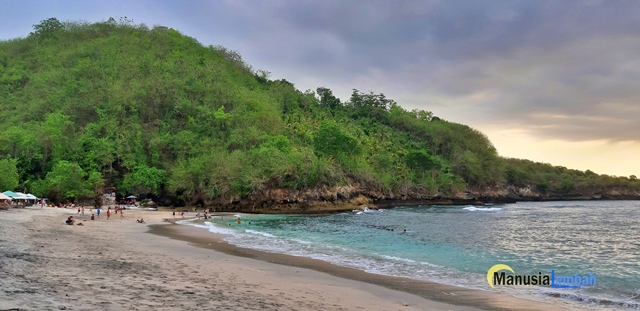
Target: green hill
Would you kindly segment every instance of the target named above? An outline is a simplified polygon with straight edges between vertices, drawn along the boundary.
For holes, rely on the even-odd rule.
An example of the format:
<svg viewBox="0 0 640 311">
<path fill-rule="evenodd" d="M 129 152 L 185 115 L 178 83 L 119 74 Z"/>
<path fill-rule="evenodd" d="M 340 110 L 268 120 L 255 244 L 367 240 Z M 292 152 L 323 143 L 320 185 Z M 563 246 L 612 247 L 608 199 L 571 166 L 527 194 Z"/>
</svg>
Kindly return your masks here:
<svg viewBox="0 0 640 311">
<path fill-rule="evenodd" d="M 501 158 L 485 135 L 467 126 L 443 120 L 426 111 L 408 111 L 382 94 L 354 92 L 348 102 L 342 102 L 328 89 L 320 87 L 315 91 L 299 91 L 287 80 L 270 80 L 267 71 L 255 70 L 244 62 L 238 53 L 219 46 L 205 46 L 173 29 L 136 25 L 125 19 L 90 24 L 79 22 L 62 23 L 55 19 L 48 19 L 34 26 L 34 32 L 25 37 L 0 42 L 0 172 L 3 176 L 0 188 L 16 189 L 48 197 L 57 202 L 100 197 L 104 186 L 116 186 L 118 193 L 149 195 L 164 204 L 202 204 L 234 209 L 277 206 L 283 202 L 305 207 L 316 202 L 349 201 L 353 203 L 387 199 L 424 200 L 450 198 L 499 200 L 530 191 L 536 198 L 571 197 L 590 195 L 638 195 L 640 183 L 636 178 L 616 178 L 523 160 Z"/>
</svg>

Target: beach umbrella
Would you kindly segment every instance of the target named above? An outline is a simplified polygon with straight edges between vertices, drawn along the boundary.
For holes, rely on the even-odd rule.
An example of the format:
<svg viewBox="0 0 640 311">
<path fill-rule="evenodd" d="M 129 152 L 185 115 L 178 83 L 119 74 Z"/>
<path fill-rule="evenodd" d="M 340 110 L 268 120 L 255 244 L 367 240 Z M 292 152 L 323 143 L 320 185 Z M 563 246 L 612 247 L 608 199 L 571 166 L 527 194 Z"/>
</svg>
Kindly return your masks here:
<svg viewBox="0 0 640 311">
<path fill-rule="evenodd" d="M 37 197 L 29 193 L 30 194 L 26 194 L 27 199 L 30 200 L 36 200 L 37 198 Z"/>
<path fill-rule="evenodd" d="M 11 191 L 6 191 L 4 192 L 3 193 L 3 194 L 11 198 L 19 198 L 19 195 Z"/>
<path fill-rule="evenodd" d="M 136 199 L 137 197 L 138 196 L 131 195 L 125 198 L 128 199 Z"/>
</svg>

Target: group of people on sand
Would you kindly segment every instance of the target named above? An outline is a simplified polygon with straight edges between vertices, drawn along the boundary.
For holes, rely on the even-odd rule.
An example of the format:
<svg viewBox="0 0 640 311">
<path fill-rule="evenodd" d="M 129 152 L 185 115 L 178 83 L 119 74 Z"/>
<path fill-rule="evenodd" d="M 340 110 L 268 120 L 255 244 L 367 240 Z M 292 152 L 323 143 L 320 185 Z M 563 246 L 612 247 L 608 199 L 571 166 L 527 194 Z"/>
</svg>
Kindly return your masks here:
<svg viewBox="0 0 640 311">
<path fill-rule="evenodd" d="M 118 206 L 117 205 L 114 209 L 116 216 L 119 212 L 121 220 L 122 219 L 124 219 L 124 214 L 123 212 L 125 208 Z M 96 214 L 99 219 L 101 214 L 101 209 L 102 208 L 98 207 L 95 214 L 92 213 L 90 218 L 91 220 L 95 220 Z M 76 221 L 73 217 L 74 216 L 69 216 L 66 221 L 65 223 L 68 225 L 74 225 Z M 106 213 L 107 216 L 107 220 L 109 220 L 112 214 L 111 206 L 110 208 L 109 206 Z M 78 209 L 78 213 L 76 214 L 83 215 L 84 215 L 84 206 L 79 206 Z M 143 218 L 136 219 L 137 224 L 138 223 L 146 223 Z M 76 225 L 83 226 L 81 222 Z M 174 211 L 174 215 L 175 217 L 175 213 Z"/>
<path fill-rule="evenodd" d="M 73 217 L 74 216 L 68 216 L 68 217 L 65 223 L 68 225 L 74 225 L 76 221 Z M 146 223 L 143 218 L 139 218 L 141 219 L 136 219 L 136 222 L 139 223 Z M 93 213 L 90 220 L 95 220 L 95 217 Z M 85 226 L 81 223 L 76 224 L 79 226 Z M 109 215 L 109 211 L 108 210 L 107 215 Z"/>
<path fill-rule="evenodd" d="M 83 205 L 81 207 L 80 204 L 77 208 L 77 215 L 81 215 L 84 216 L 84 211 L 85 209 Z"/>
<path fill-rule="evenodd" d="M 180 214 L 182 218 L 185 218 L 185 213 L 187 213 L 183 210 L 179 212 L 181 213 Z M 174 209 L 173 213 L 173 217 L 174 219 L 176 215 L 176 211 Z"/>
<path fill-rule="evenodd" d="M 202 214 L 199 212 L 194 216 L 198 218 L 199 221 L 202 217 L 206 220 L 207 219 L 212 219 L 213 217 L 209 212 L 209 210 L 205 210 Z M 182 218 L 185 218 L 185 211 L 183 210 L 179 212 Z M 177 217 L 176 216 L 176 211 L 173 211 L 173 218 Z"/>
<path fill-rule="evenodd" d="M 124 208 L 119 207 L 121 206 L 116 206 L 115 208 L 115 212 L 116 216 L 119 212 L 120 214 L 120 218 L 123 219 L 124 219 L 124 213 L 123 215 Z M 106 213 L 107 217 L 107 220 L 109 220 L 111 216 L 112 212 L 111 211 L 111 207 L 109 207 Z M 98 211 L 98 216 L 100 215 L 100 211 L 99 213 Z M 99 209 L 97 210 L 99 211 Z"/>
<path fill-rule="evenodd" d="M 199 221 L 203 216 L 205 220 L 209 219 L 213 219 L 213 215 L 209 213 L 208 209 L 201 214 L 199 211 L 195 216 Z M 236 215 L 236 220 L 237 224 L 241 225 L 241 220 L 239 216 Z M 183 209 L 180 213 L 182 218 L 185 218 L 185 212 Z M 176 216 L 176 211 L 173 211 L 173 218 L 177 217 Z M 224 221 L 224 215 L 220 215 L 222 221 Z"/>
<path fill-rule="evenodd" d="M 204 217 L 205 221 L 207 219 L 209 219 L 213 217 L 212 215 L 207 212 L 209 211 L 205 211 L 203 214 L 199 213 L 195 214 L 199 221 L 202 218 L 200 217 Z"/>
</svg>

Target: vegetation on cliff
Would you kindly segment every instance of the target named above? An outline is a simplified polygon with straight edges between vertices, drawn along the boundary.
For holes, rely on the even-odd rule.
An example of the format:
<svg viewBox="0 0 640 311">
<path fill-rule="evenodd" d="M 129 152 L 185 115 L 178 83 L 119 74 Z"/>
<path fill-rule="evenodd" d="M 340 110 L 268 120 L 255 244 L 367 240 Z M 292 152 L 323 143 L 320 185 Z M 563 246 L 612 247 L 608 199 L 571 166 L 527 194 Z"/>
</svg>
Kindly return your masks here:
<svg viewBox="0 0 640 311">
<path fill-rule="evenodd" d="M 25 37 L 0 42 L 0 162 L 2 185 L 59 201 L 100 196 L 104 186 L 115 186 L 119 193 L 147 194 L 179 204 L 226 202 L 250 197 L 270 189 L 306 189 L 356 184 L 379 197 L 446 197 L 471 189 L 507 186 L 531 187 L 542 193 L 568 194 L 585 190 L 597 192 L 609 189 L 640 190 L 640 182 L 634 178 L 604 176 L 523 160 L 501 158 L 485 135 L 467 126 L 443 120 L 426 111 L 408 111 L 382 94 L 366 93 L 355 90 L 348 101 L 342 102 L 325 87 L 300 92 L 287 80 L 270 80 L 268 72 L 254 69 L 243 61 L 238 53 L 219 46 L 205 46 L 173 29 L 132 24 L 127 18 L 97 23 L 72 22 L 62 23 L 53 18 L 34 25 L 34 32 Z"/>
</svg>

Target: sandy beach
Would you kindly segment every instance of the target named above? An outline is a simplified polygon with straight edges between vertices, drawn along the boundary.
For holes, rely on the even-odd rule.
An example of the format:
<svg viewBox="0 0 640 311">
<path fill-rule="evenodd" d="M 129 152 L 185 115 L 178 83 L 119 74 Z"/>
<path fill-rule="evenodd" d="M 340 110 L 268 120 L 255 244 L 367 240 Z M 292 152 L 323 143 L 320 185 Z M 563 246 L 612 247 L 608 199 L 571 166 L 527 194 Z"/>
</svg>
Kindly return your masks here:
<svg viewBox="0 0 640 311">
<path fill-rule="evenodd" d="M 173 224 L 162 219 L 173 218 L 170 212 L 148 211 L 125 211 L 123 220 L 119 215 L 107 220 L 105 215 L 91 222 L 89 212 L 75 218 L 86 226 L 68 226 L 63 224 L 67 216 L 76 214 L 77 210 L 50 208 L 25 208 L 0 212 L 0 287 L 0 310 L 479 310 L 558 310 L 555 306 L 492 293 L 375 275 L 285 255 L 269 254 L 236 248 L 221 241 L 219 237 L 206 235 L 206 231 Z M 144 217 L 146 224 L 135 223 L 139 217 Z"/>
</svg>

